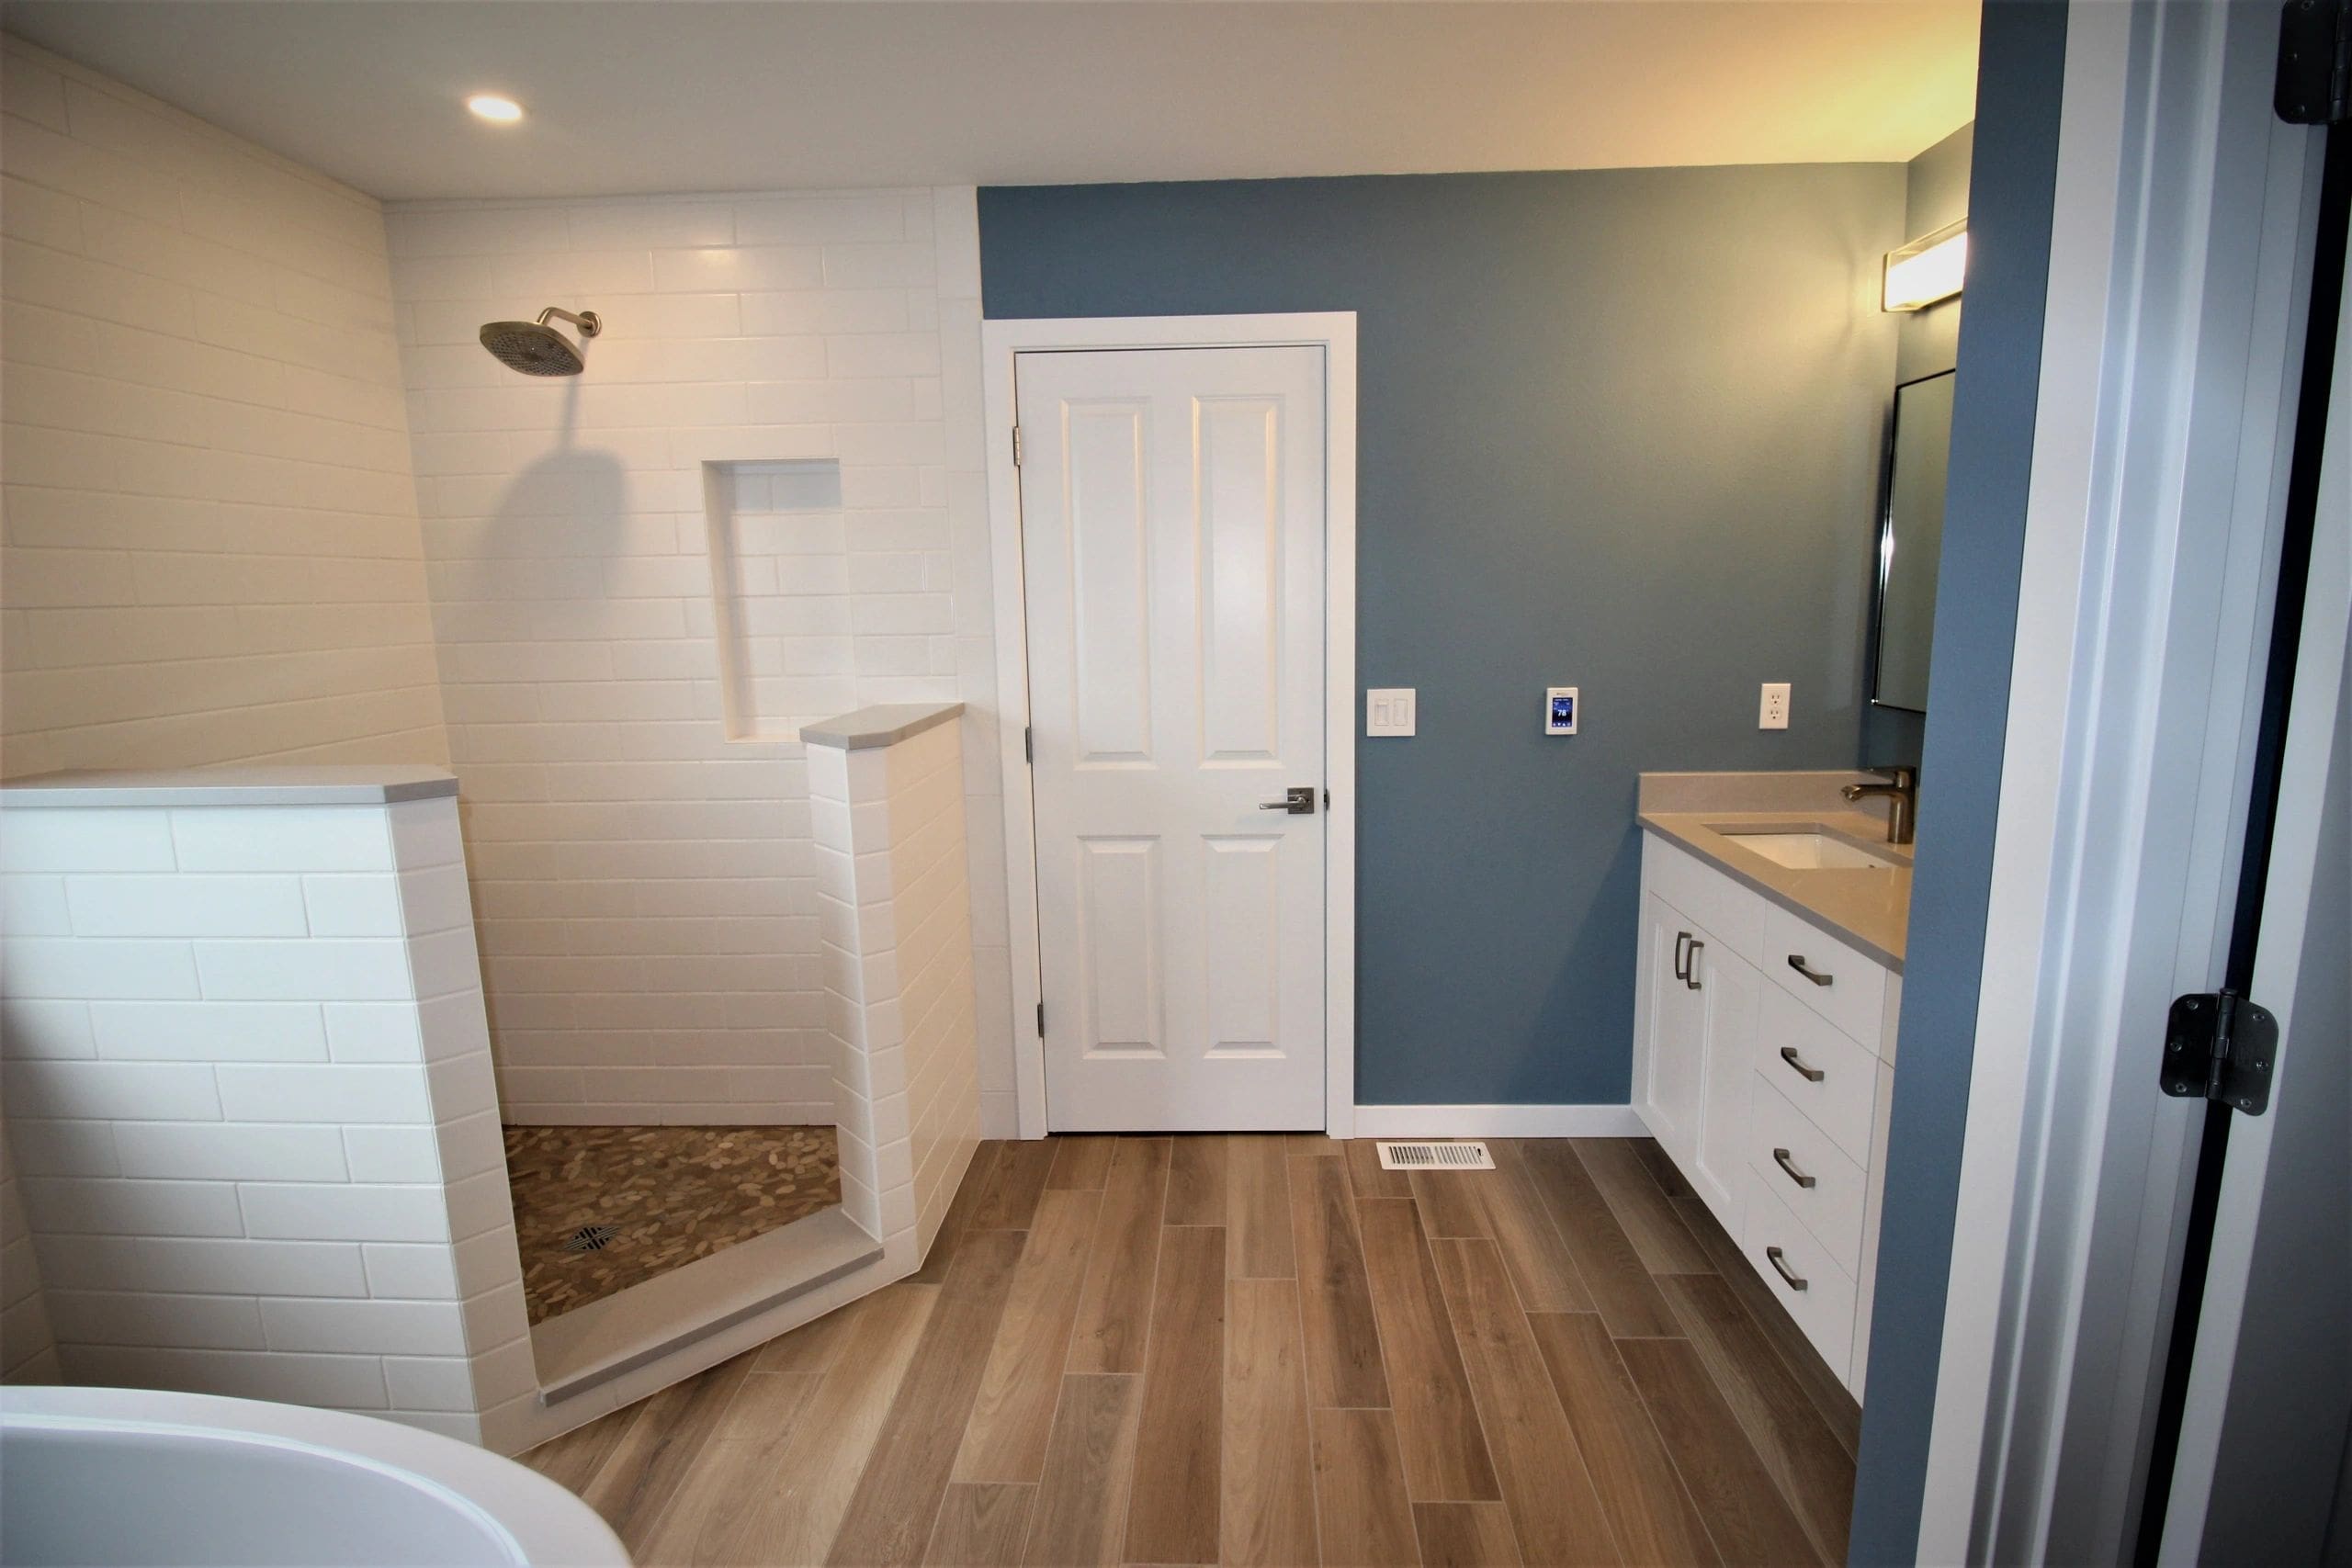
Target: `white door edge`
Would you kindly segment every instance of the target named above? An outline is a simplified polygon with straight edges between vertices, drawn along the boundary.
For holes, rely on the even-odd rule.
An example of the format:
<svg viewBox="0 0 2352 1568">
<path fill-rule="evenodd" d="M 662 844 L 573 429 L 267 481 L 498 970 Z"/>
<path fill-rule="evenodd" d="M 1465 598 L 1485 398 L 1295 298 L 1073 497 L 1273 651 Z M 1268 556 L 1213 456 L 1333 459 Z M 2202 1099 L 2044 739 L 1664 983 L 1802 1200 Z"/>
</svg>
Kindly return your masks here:
<svg viewBox="0 0 2352 1568">
<path fill-rule="evenodd" d="M 2191 1111 L 2154 1093 L 2153 1063 L 2169 994 L 2216 984 L 2227 933 L 2261 665 L 2300 339 L 2286 305 L 2316 172 L 2315 137 L 2274 123 L 2265 76 L 2275 56 L 2275 10 L 2076 3 L 2070 7 L 2043 349 L 1997 831 L 1939 1367 L 1916 1554 L 1920 1562 L 2127 1558 L 2187 1196 Z M 2212 214 L 2232 200 L 2253 200 L 2260 215 L 2186 234 L 2165 227 L 2192 200 Z M 2122 833 L 2138 852 L 2107 853 Z"/>
<path fill-rule="evenodd" d="M 2330 773 L 2330 753 L 2344 710 L 2348 642 L 2352 642 L 2352 293 L 2343 300 L 2315 530 L 2255 975 L 2253 997 L 2278 1013 L 2281 1031 L 2278 1090 L 2292 1093 L 2295 1051 L 2335 1050 L 2341 1043 L 2298 1034 L 2295 1004 L 2305 964 L 2324 822 L 2332 792 L 2346 787 L 2341 768 Z M 2272 1114 L 2233 1117 L 2159 1562 L 2184 1564 L 2199 1562 L 2205 1549 L 2208 1516 L 2278 1119 L 2275 1097 Z"/>
<path fill-rule="evenodd" d="M 1006 865 L 1009 952 L 1008 1019 L 1013 1043 L 1018 1134 L 1024 1139 L 1046 1135 L 1045 1057 L 1035 1023 L 1041 1001 L 1034 799 L 1023 734 L 1030 722 L 1026 602 L 1021 546 L 1019 478 L 1012 453 L 1015 356 L 1029 352 L 1198 347 L 1320 346 L 1326 351 L 1325 780 L 1331 800 L 1326 824 L 1325 934 L 1326 1133 L 1342 1138 L 1354 1135 L 1356 570 L 1356 314 L 1347 311 L 1250 315 L 985 320 L 982 324 L 983 389 Z"/>
</svg>

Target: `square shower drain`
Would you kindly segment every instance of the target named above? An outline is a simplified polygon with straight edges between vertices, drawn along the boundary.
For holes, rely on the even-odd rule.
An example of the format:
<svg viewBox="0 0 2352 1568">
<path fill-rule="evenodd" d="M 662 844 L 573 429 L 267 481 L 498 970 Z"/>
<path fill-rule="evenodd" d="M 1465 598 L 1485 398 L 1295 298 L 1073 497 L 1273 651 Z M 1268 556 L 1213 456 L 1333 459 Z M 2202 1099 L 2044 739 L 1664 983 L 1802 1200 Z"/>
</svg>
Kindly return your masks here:
<svg viewBox="0 0 2352 1568">
<path fill-rule="evenodd" d="M 1497 1168 L 1487 1146 L 1482 1141 L 1414 1142 L 1380 1141 L 1378 1146 L 1382 1169 L 1396 1170 L 1440 1169 L 1468 1170 L 1491 1170 Z"/>
<path fill-rule="evenodd" d="M 580 1254 L 601 1251 L 617 1238 L 617 1232 L 610 1227 L 599 1224 L 590 1224 L 579 1228 L 560 1244 L 559 1250 L 568 1254 Z"/>
</svg>

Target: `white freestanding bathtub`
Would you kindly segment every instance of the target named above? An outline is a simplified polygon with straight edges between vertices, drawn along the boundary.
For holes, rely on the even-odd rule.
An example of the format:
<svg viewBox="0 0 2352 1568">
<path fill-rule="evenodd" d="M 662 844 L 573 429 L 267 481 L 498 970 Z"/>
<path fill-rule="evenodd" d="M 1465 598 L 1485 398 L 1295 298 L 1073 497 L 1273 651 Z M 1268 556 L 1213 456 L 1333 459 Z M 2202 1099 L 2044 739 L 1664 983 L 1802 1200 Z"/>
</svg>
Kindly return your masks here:
<svg viewBox="0 0 2352 1568">
<path fill-rule="evenodd" d="M 602 1520 L 570 1492 L 523 1466 L 457 1440 L 379 1419 L 306 1407 L 204 1395 L 108 1388 L 20 1387 L 0 1390 L 0 1564 L 17 1565 L 458 1565 L 558 1564 L 628 1568 L 628 1554 Z"/>
</svg>

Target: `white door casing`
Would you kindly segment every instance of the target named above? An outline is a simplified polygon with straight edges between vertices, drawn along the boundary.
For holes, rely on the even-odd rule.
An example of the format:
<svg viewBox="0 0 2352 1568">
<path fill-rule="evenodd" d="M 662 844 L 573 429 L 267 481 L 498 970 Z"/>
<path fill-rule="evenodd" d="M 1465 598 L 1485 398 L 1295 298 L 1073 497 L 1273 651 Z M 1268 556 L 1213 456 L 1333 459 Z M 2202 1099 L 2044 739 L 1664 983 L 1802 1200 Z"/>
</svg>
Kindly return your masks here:
<svg viewBox="0 0 2352 1568">
<path fill-rule="evenodd" d="M 2347 929 L 2347 801 L 2352 799 L 2352 293 L 2341 299 L 2322 473 L 2252 994 L 2275 1012 L 2280 1028 L 2270 1105 L 2265 1115 L 2232 1117 L 2159 1561 L 2170 1564 L 2220 1560 L 2341 1562 L 2352 1523 L 2344 1512 L 2346 1394 L 2352 1382 L 2352 1338 L 2343 1309 L 2352 1260 L 2346 1227 L 2346 1141 L 2352 1082 L 2343 1052 L 2352 1009 Z"/>
<path fill-rule="evenodd" d="M 2154 1091 L 2152 1064 L 2172 996 L 2215 987 L 2222 972 L 2250 782 L 2300 347 L 2301 259 L 2310 254 L 2319 137 L 2274 118 L 2278 14 L 2256 7 L 2092 5 L 2071 4 L 2030 490 L 1984 956 L 1917 1561 L 2115 1561 L 2129 1556 L 2188 1202 L 2193 1112 Z"/>
<path fill-rule="evenodd" d="M 1295 346 L 1028 353 L 1016 359 L 1016 410 L 1024 448 L 1020 474 L 1047 1111 L 1052 1129 L 1182 1131 L 1320 1127 L 1324 1122 L 1324 350 Z M 1265 809 L 1293 789 L 1307 790 L 1311 813 Z"/>
</svg>

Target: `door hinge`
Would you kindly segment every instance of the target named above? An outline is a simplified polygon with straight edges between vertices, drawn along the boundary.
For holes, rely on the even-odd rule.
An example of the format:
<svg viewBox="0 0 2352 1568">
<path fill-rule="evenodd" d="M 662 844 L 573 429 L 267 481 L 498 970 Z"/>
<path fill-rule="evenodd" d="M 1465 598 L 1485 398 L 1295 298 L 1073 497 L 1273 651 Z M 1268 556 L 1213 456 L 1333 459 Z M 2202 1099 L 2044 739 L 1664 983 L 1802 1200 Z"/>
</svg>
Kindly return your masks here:
<svg viewBox="0 0 2352 1568">
<path fill-rule="evenodd" d="M 1039 1038 L 1044 1038 L 1046 1033 L 1046 1015 L 1045 1005 L 1041 999 L 1036 1008 L 1036 1030 Z"/>
<path fill-rule="evenodd" d="M 1024 749 L 1024 760 L 1034 765 L 1034 730 L 1029 727 L 1024 727 L 1023 736 Z"/>
<path fill-rule="evenodd" d="M 1023 451 L 1021 427 L 1017 423 L 1012 429 L 1012 459 L 1016 468 L 1021 467 L 1023 459 Z"/>
<path fill-rule="evenodd" d="M 2288 0 L 2282 8 L 2274 99 L 2275 111 L 2283 121 L 2300 125 L 2333 125 L 2352 120 L 2352 0 Z"/>
<path fill-rule="evenodd" d="M 1322 791 L 1322 803 L 1326 813 L 1329 812 L 1331 800 L 1330 792 L 1327 786 Z"/>
<path fill-rule="evenodd" d="M 2226 987 L 2217 993 L 2188 994 L 2176 998 L 2169 1010 L 2165 1052 L 2160 1070 L 2160 1087 L 2168 1096 L 2205 1099 L 2251 1115 L 2260 1115 L 2267 1109 L 2278 1041 L 2278 1021 L 2267 1010 Z"/>
</svg>

